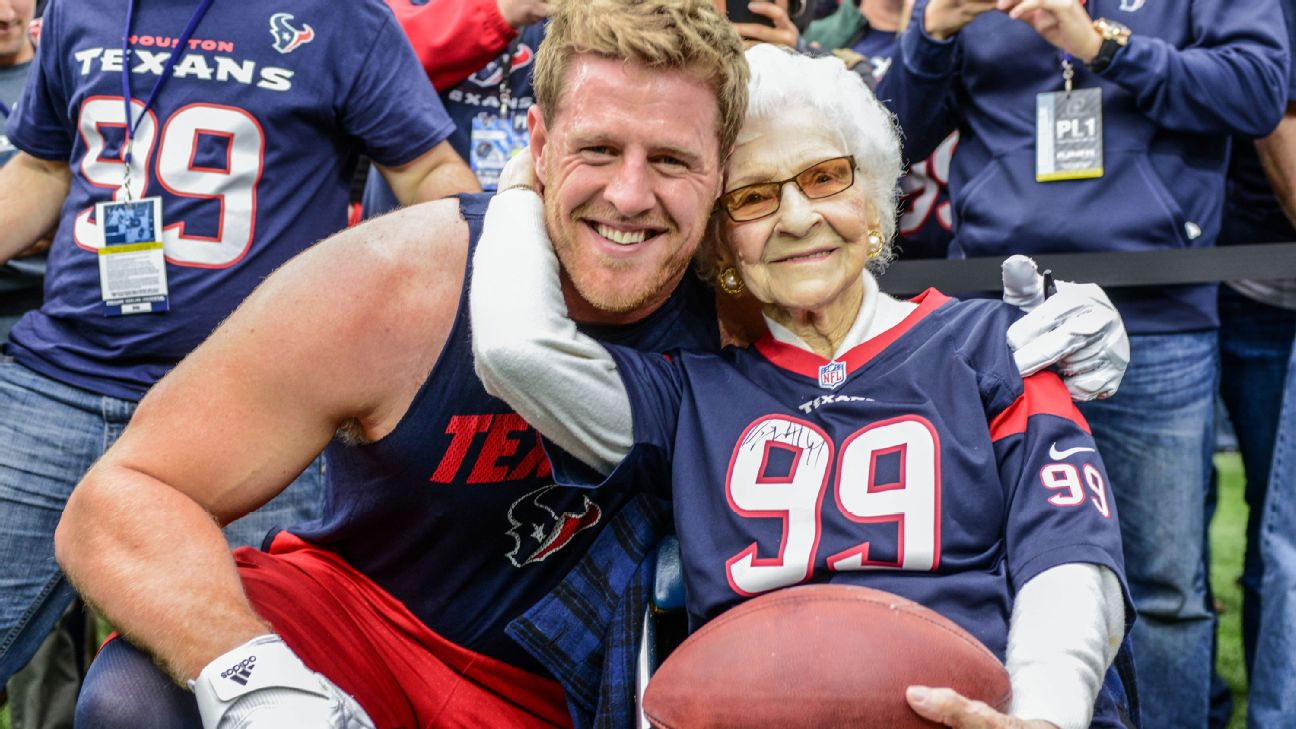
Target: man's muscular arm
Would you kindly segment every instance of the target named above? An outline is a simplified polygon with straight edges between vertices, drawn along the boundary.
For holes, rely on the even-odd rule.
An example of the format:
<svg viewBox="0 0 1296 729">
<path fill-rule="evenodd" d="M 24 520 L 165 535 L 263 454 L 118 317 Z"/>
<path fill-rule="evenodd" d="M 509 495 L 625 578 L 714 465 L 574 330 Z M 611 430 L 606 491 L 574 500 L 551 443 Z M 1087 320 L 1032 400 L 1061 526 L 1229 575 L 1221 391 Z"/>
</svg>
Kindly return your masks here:
<svg viewBox="0 0 1296 729">
<path fill-rule="evenodd" d="M 323 448 L 340 424 L 355 421 L 366 438 L 379 438 L 394 427 L 439 354 L 454 319 L 466 258 L 467 230 L 452 201 L 407 209 L 342 233 L 304 253 L 275 273 L 201 346 L 148 394 L 119 442 L 93 467 L 71 497 L 56 535 L 57 558 L 75 585 L 124 635 L 162 660 L 177 679 L 191 679 L 216 657 L 268 629 L 248 603 L 218 525 L 253 510 L 281 491 Z"/>
<path fill-rule="evenodd" d="M 55 227 L 60 210 L 70 188 L 70 172 L 66 162 L 44 160 L 19 151 L 0 171 L 0 265 L 29 248 Z"/>
</svg>

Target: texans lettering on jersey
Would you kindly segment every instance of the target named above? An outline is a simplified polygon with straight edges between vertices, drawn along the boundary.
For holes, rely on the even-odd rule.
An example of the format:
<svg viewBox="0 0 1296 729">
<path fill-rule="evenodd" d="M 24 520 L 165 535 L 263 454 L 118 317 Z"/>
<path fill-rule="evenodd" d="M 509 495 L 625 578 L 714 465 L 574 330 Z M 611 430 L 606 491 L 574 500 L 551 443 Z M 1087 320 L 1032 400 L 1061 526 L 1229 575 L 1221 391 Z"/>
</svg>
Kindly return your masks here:
<svg viewBox="0 0 1296 729">
<path fill-rule="evenodd" d="M 292 79 L 296 72 L 287 68 L 269 65 L 259 67 L 256 60 L 239 57 L 235 51 L 235 45 L 232 41 L 193 38 L 188 41 L 189 51 L 182 55 L 173 70 L 173 78 L 189 78 L 225 84 L 235 83 L 275 91 L 289 91 L 292 87 Z M 178 39 L 147 35 L 143 36 L 133 35 L 131 39 L 132 47 L 129 63 L 132 75 L 162 77 L 167 59 Z M 81 76 L 109 73 L 120 74 L 123 63 L 122 49 L 118 46 L 105 48 L 87 48 L 73 53 L 76 71 Z"/>
<path fill-rule="evenodd" d="M 196 5 L 183 0 L 139 0 L 123 54 L 124 4 L 57 2 L 47 8 L 38 55 L 6 132 L 14 145 L 38 158 L 67 161 L 74 174 L 50 255 L 45 306 L 24 318 L 11 334 L 11 351 L 22 364 L 54 378 L 102 394 L 135 399 L 209 334 L 262 279 L 298 252 L 345 226 L 351 167 L 361 151 L 389 167 L 405 164 L 448 137 L 453 128 L 391 12 L 381 4 L 288 0 L 270 6 L 215 3 L 200 22 L 152 107 L 144 107 Z M 137 120 L 129 172 L 133 197 L 162 197 L 170 313 L 106 318 L 99 303 L 98 251 L 104 240 L 93 211 L 97 202 L 124 199 L 126 106 L 122 86 L 123 67 L 130 75 L 132 118 Z"/>
<path fill-rule="evenodd" d="M 915 300 L 920 306 L 899 325 L 844 355 L 845 382 L 828 393 L 818 381 L 822 358 L 767 337 L 750 350 L 730 349 L 719 355 L 680 353 L 666 359 L 610 346 L 632 403 L 636 446 L 607 481 L 630 481 L 671 493 L 682 551 L 689 618 L 695 627 L 748 597 L 807 581 L 855 583 L 903 595 L 951 617 L 1003 659 L 1014 593 L 1040 571 L 1066 562 L 1092 562 L 1123 573 L 1114 497 L 1086 424 L 1056 374 L 1042 373 L 1022 380 L 1005 343 L 1005 333 L 1017 310 L 994 301 L 959 302 L 930 291 Z M 584 469 L 553 449 L 557 482 L 581 485 Z"/>
</svg>

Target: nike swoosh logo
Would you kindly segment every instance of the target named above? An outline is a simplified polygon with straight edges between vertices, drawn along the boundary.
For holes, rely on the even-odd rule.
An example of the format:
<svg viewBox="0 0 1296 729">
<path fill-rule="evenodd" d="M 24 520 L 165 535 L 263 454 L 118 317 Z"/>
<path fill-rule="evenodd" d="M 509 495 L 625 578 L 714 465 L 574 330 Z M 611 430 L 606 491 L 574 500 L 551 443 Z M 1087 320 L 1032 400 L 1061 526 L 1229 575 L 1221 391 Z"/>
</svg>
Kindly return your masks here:
<svg viewBox="0 0 1296 729">
<path fill-rule="evenodd" d="M 1095 449 L 1090 447 L 1074 447 L 1061 451 L 1057 450 L 1057 446 L 1055 442 L 1050 446 L 1049 455 L 1051 459 L 1059 461 L 1077 453 L 1084 452 L 1095 452 Z"/>
</svg>

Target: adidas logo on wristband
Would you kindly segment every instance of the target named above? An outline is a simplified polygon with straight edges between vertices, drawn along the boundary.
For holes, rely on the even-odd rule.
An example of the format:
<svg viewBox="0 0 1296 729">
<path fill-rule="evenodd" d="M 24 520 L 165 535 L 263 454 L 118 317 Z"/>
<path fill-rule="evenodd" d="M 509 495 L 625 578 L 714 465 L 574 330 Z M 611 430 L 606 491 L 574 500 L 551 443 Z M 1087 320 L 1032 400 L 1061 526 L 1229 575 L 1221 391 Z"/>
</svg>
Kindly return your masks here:
<svg viewBox="0 0 1296 729">
<path fill-rule="evenodd" d="M 242 686 L 246 685 L 253 669 L 255 668 L 256 656 L 254 655 L 249 657 L 221 672 L 220 678 L 228 678 Z"/>
</svg>

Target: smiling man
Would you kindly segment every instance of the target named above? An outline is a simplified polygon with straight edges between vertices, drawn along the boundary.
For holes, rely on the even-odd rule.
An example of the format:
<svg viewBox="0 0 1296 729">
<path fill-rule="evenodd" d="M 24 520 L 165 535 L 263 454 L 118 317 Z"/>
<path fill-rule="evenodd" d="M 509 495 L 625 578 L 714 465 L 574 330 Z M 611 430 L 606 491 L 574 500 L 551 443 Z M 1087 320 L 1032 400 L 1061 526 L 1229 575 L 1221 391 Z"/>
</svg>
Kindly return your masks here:
<svg viewBox="0 0 1296 729">
<path fill-rule="evenodd" d="M 650 69 L 625 66 L 611 58 L 577 57 L 567 71 L 574 88 L 563 102 L 561 124 L 547 124 L 543 113 L 535 107 L 530 119 L 536 156 L 546 173 L 545 225 L 554 235 L 554 246 L 566 272 L 566 283 L 578 296 L 568 297 L 574 314 L 584 320 L 609 319 L 631 322 L 662 305 L 682 278 L 703 233 L 720 185 L 720 152 L 714 143 L 718 129 L 727 126 L 720 142 L 731 144 L 736 127 L 721 118 L 706 86 L 676 74 L 662 74 Z M 679 124 L 679 108 L 692 109 L 692 125 Z M 614 95 L 626 103 L 607 104 Z"/>
</svg>

